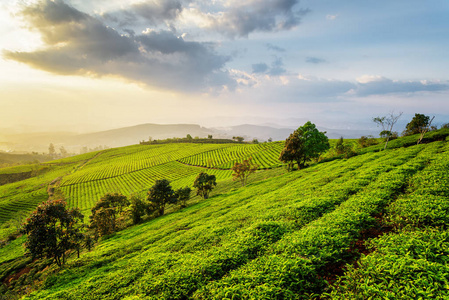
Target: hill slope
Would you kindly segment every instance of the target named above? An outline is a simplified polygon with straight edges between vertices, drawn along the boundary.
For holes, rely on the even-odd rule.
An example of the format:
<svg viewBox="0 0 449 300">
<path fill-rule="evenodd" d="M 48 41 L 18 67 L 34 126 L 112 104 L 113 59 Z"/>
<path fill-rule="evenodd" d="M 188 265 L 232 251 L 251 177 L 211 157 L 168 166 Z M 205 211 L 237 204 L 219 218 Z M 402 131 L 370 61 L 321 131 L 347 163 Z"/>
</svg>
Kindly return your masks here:
<svg viewBox="0 0 449 300">
<path fill-rule="evenodd" d="M 323 298 L 391 297 L 431 295 L 435 298 L 447 298 L 447 263 L 444 258 L 449 242 L 447 231 L 449 204 L 449 147 L 447 141 L 364 154 L 345 160 L 338 159 L 299 171 L 283 174 L 276 169 L 258 172 L 250 184 L 242 188 L 228 179 L 223 179 L 210 199 L 202 201 L 194 199 L 191 206 L 117 233 L 101 241 L 93 251 L 82 254 L 81 258 L 71 260 L 63 270 L 46 270 L 48 276 L 38 290 L 28 295 L 30 299 L 221 299 L 307 299 L 319 294 Z M 355 264 L 359 259 L 361 268 L 349 269 L 347 278 L 339 278 L 346 263 Z M 393 263 L 401 252 L 407 257 L 398 264 Z M 373 249 L 368 250 L 363 244 L 370 237 Z M 384 277 L 394 280 L 394 288 L 390 288 Z M 330 285 L 336 278 L 338 284 Z M 360 258 L 360 252 L 368 255 Z M 426 282 L 432 282 L 431 289 Z M 421 267 L 409 267 L 417 264 Z"/>
</svg>

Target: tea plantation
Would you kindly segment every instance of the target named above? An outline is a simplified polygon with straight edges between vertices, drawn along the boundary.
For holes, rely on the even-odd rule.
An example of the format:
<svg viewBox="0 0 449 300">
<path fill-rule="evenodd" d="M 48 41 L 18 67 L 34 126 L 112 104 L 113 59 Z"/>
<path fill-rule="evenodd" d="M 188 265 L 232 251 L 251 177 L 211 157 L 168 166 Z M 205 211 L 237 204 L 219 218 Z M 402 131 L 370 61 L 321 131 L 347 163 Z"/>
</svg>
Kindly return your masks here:
<svg viewBox="0 0 449 300">
<path fill-rule="evenodd" d="M 57 266 L 44 267 L 41 262 L 23 256 L 24 250 L 21 245 L 26 237 L 21 237 L 0 248 L 0 277 L 3 283 L 0 292 L 14 297 L 22 296 L 26 299 L 431 299 L 449 299 L 449 161 L 449 144 L 446 140 L 417 145 L 407 144 L 399 138 L 387 151 L 379 151 L 381 145 L 365 149 L 349 159 L 333 158 L 298 171 L 286 172 L 277 159 L 283 143 L 272 143 L 252 145 L 218 144 L 185 144 L 139 145 L 106 150 L 42 164 L 47 170 L 36 177 L 0 186 L 0 238 L 4 238 L 17 227 L 19 220 L 48 198 L 49 186 L 67 197 L 69 205 L 81 208 L 86 217 L 96 201 L 107 192 L 120 192 L 126 195 L 145 192 L 157 179 L 168 178 L 175 187 L 191 186 L 196 175 L 203 171 L 217 176 L 218 184 L 208 200 L 192 197 L 185 209 L 170 208 L 167 214 L 102 238 L 91 251 L 83 251 L 78 259 L 74 254 L 60 270 Z M 230 168 L 234 163 L 252 156 L 260 168 L 244 187 L 232 181 Z"/>
</svg>

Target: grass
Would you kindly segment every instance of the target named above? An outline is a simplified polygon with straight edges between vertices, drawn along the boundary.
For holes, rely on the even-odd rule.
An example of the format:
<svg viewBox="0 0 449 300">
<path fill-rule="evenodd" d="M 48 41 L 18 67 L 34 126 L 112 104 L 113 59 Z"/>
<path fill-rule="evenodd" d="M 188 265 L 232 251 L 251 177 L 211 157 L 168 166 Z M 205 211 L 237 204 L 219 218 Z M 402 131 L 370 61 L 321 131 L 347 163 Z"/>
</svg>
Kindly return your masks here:
<svg viewBox="0 0 449 300">
<path fill-rule="evenodd" d="M 400 298 L 428 298 L 443 299 L 449 297 L 447 263 L 449 193 L 449 145 L 445 140 L 426 144 L 392 148 L 386 151 L 377 151 L 375 146 L 354 157 L 315 164 L 304 170 L 288 172 L 283 168 L 262 169 L 251 176 L 245 188 L 231 180 L 226 170 L 209 170 L 222 177 L 207 201 L 194 196 L 184 210 L 170 205 L 165 215 L 103 238 L 92 251 L 83 253 L 79 259 L 72 257 L 62 270 L 52 267 L 24 277 L 22 286 L 28 286 L 34 290 L 25 299 L 308 299 L 315 297 L 335 299 Z M 181 165 L 176 159 L 166 162 L 170 149 L 162 150 L 168 145 L 155 145 L 162 148 L 141 150 L 138 146 L 127 147 L 121 152 L 116 149 L 102 151 L 86 160 L 57 163 L 53 175 L 73 169 L 67 178 L 82 169 L 96 168 L 116 160 L 119 170 L 130 157 L 149 157 L 148 150 L 159 154 L 153 157 L 162 163 L 146 168 L 133 167 L 131 172 L 98 180 L 62 185 L 61 189 L 91 184 L 81 189 L 87 192 L 86 199 L 92 199 L 112 186 L 125 186 L 137 181 L 139 172 L 152 169 L 155 174 L 171 174 L 178 169 L 184 176 L 172 177 L 173 185 L 179 187 L 189 183 L 196 173 L 189 170 L 205 170 L 200 167 Z M 5 276 L 24 264 L 17 240 L 0 249 L 6 257 L 0 265 L 0 275 Z M 394 229 L 366 241 L 363 232 L 386 227 Z M 189 150 L 175 156 L 190 157 L 188 151 L 194 156 L 198 146 L 187 145 Z M 221 144 L 208 150 L 209 155 L 220 149 L 232 149 Z M 361 253 L 353 245 L 365 243 L 368 250 Z M 33 191 L 31 182 L 24 185 L 29 191 Z"/>
</svg>

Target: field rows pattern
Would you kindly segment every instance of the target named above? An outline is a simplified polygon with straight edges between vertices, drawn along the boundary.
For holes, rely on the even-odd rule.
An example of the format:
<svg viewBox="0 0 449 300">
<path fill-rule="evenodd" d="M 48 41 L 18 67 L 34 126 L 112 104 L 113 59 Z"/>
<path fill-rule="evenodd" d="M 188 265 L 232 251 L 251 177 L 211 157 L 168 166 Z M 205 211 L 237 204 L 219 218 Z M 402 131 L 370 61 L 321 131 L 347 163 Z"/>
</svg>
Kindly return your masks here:
<svg viewBox="0 0 449 300">
<path fill-rule="evenodd" d="M 283 142 L 277 142 L 273 143 L 269 143 L 246 145 L 238 145 L 219 149 L 212 151 L 200 153 L 196 155 L 191 156 L 178 160 L 181 162 L 189 165 L 200 166 L 210 168 L 227 169 L 231 169 L 235 162 L 240 162 L 245 159 L 252 157 L 254 163 L 258 164 L 260 169 L 276 167 L 281 165 L 278 159 L 283 146 Z"/>
<path fill-rule="evenodd" d="M 347 160 L 337 160 L 249 185 L 164 217 L 119 233 L 99 246 L 94 253 L 88 253 L 78 261 L 76 269 L 53 278 L 47 289 L 33 295 L 32 299 L 72 298 L 85 297 L 92 299 L 146 298 L 151 299 L 221 299 L 225 298 L 242 299 L 308 299 L 315 293 L 320 293 L 327 284 L 319 275 L 330 264 L 344 263 L 352 254 L 348 250 L 350 246 L 359 236 L 360 230 L 374 225 L 376 215 L 382 212 L 411 185 L 419 185 L 419 177 L 426 181 L 433 180 L 433 185 L 423 184 L 435 195 L 444 196 L 447 179 L 431 178 L 437 169 L 447 168 L 447 164 L 431 159 L 437 155 L 447 158 L 448 149 L 442 142 L 356 156 Z M 98 276 L 89 276 L 93 271 Z"/>
</svg>

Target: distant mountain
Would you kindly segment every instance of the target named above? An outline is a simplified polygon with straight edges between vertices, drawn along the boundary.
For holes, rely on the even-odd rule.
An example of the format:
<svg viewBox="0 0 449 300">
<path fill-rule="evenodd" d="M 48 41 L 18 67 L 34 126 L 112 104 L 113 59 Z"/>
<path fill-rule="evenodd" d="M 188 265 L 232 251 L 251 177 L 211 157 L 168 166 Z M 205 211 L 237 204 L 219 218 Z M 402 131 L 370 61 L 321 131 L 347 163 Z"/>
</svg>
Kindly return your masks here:
<svg viewBox="0 0 449 300">
<path fill-rule="evenodd" d="M 296 128 L 287 128 L 275 124 L 265 125 L 255 125 L 247 124 L 235 126 L 218 128 L 207 128 L 194 124 L 172 124 L 168 125 L 152 124 L 142 124 L 139 125 L 114 129 L 103 131 L 84 134 L 77 134 L 66 132 L 42 133 L 34 133 L 13 135 L 11 134 L 3 134 L 0 138 L 0 150 L 28 151 L 43 152 L 48 153 L 49 144 L 53 143 L 57 152 L 61 146 L 71 153 L 79 153 L 82 148 L 94 149 L 100 146 L 117 147 L 136 144 L 143 140 L 148 141 L 149 138 L 156 139 L 161 139 L 177 137 L 186 137 L 187 133 L 194 137 L 204 138 L 211 134 L 215 138 L 231 138 L 235 136 L 241 136 L 245 138 L 245 141 L 251 141 L 255 138 L 261 142 L 266 141 L 270 138 L 274 141 L 285 140 Z M 331 129 L 318 126 L 321 131 L 326 131 L 329 138 L 333 139 L 342 136 L 345 138 L 357 138 L 363 135 L 377 135 L 377 131 L 363 130 L 339 129 Z"/>
<path fill-rule="evenodd" d="M 149 138 L 156 139 L 162 139 L 176 137 L 186 137 L 187 133 L 194 137 L 206 137 L 210 134 L 214 134 L 212 130 L 193 124 L 174 124 L 170 125 L 148 124 L 143 124 L 130 127 L 121 128 L 98 132 L 78 135 L 72 138 L 71 143 L 73 145 L 83 146 L 106 145 L 110 147 L 116 147 L 134 144 L 136 144 L 143 140 L 148 141 Z"/>
</svg>

